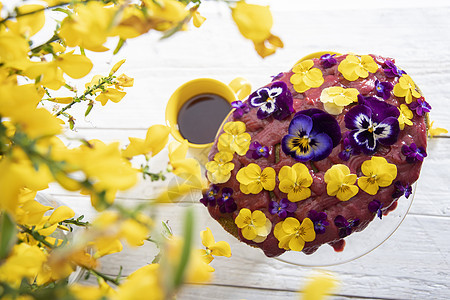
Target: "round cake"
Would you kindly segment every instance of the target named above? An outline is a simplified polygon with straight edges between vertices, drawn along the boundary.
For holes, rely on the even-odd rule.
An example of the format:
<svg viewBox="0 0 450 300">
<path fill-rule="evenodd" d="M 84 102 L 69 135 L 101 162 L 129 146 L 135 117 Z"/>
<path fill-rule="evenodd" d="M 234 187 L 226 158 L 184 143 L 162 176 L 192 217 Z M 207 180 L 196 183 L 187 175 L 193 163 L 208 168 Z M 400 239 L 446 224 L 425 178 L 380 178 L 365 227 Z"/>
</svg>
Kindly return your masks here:
<svg viewBox="0 0 450 300">
<path fill-rule="evenodd" d="M 313 58 L 300 60 L 291 70 L 274 76 L 271 82 L 255 91 L 246 100 L 232 103 L 233 110 L 223 123 L 208 157 L 206 168 L 210 184 L 200 201 L 208 208 L 210 215 L 230 233 L 249 245 L 261 248 L 267 256 L 274 257 L 291 250 L 311 254 L 324 244 L 330 244 L 337 252 L 344 249 L 346 236 L 363 229 L 375 218 L 381 218 L 397 206 L 397 201 L 401 196 L 410 197 L 412 185 L 418 178 L 427 147 L 426 117 L 431 108 L 409 75 L 396 66 L 394 59 L 372 55 L 322 53 Z"/>
</svg>

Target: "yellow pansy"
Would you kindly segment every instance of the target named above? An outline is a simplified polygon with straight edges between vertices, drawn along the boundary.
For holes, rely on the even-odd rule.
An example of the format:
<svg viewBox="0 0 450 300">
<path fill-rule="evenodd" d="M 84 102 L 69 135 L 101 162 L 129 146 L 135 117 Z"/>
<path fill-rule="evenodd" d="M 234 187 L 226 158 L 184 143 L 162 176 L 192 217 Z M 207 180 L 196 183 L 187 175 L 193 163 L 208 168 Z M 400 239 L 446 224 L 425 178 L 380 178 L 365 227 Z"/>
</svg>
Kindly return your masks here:
<svg viewBox="0 0 450 300">
<path fill-rule="evenodd" d="M 182 143 L 175 141 L 171 142 L 168 147 L 170 164 L 173 167 L 172 172 L 177 176 L 184 179 L 193 188 L 203 189 L 203 185 L 200 164 L 196 159 L 192 158 L 186 158 L 187 152 L 189 147 L 186 139 Z"/>
<path fill-rule="evenodd" d="M 232 153 L 236 153 L 241 156 L 245 155 L 249 148 L 251 141 L 251 137 L 249 133 L 245 132 L 246 126 L 244 122 L 239 121 L 235 122 L 229 122 L 225 124 L 223 128 L 224 132 L 220 135 L 217 146 L 219 151 L 227 151 Z"/>
<path fill-rule="evenodd" d="M 341 201 L 347 201 L 358 193 L 359 189 L 355 184 L 357 178 L 356 174 L 350 174 L 350 169 L 346 165 L 340 164 L 336 164 L 326 171 L 324 175 L 324 180 L 327 184 L 327 194 L 330 196 L 335 196 Z"/>
<path fill-rule="evenodd" d="M 308 218 L 304 219 L 301 224 L 298 219 L 291 217 L 287 217 L 284 221 L 277 223 L 274 229 L 274 234 L 279 242 L 278 246 L 283 249 L 288 250 L 298 251 L 302 251 L 306 242 L 310 242 L 314 240 L 316 236 L 314 229 L 314 223 Z"/>
<path fill-rule="evenodd" d="M 210 263 L 214 259 L 213 255 L 216 256 L 220 256 L 231 257 L 231 250 L 230 246 L 227 242 L 223 241 L 215 242 L 215 240 L 210 229 L 206 227 L 206 230 L 200 232 L 202 243 L 206 248 L 204 251 L 202 248 L 201 253 L 206 263 Z"/>
<path fill-rule="evenodd" d="M 448 130 L 444 128 L 437 127 L 433 127 L 434 123 L 434 121 L 431 121 L 431 123 L 428 127 L 428 131 L 427 129 L 428 135 L 430 137 L 432 137 L 443 134 L 448 133 Z"/>
<path fill-rule="evenodd" d="M 240 183 L 240 190 L 245 194 L 256 194 L 260 193 L 264 189 L 270 191 L 274 190 L 275 186 L 275 180 L 276 174 L 274 169 L 270 167 L 266 167 L 262 172 L 259 165 L 252 163 L 247 166 L 240 169 L 237 174 L 236 178 Z"/>
<path fill-rule="evenodd" d="M 122 153 L 123 156 L 129 158 L 142 154 L 148 156 L 146 155 L 154 156 L 160 152 L 166 145 L 169 138 L 170 128 L 164 125 L 154 125 L 148 128 L 145 139 L 130 137 L 129 138 L 130 143 L 127 147 Z"/>
<path fill-rule="evenodd" d="M 370 160 L 365 160 L 361 166 L 361 170 L 364 175 L 358 179 L 358 185 L 362 190 L 371 195 L 375 195 L 378 191 L 379 187 L 386 187 L 390 185 L 397 175 L 397 168 L 395 164 L 388 163 L 386 159 L 382 157 L 373 156 Z"/>
<path fill-rule="evenodd" d="M 254 241 L 260 243 L 264 241 L 267 237 L 271 230 L 272 225 L 269 219 L 267 219 L 265 215 L 262 211 L 256 210 L 252 212 L 248 208 L 244 208 L 240 210 L 238 215 L 235 220 L 235 224 L 241 229 L 242 234 L 245 239 Z"/>
<path fill-rule="evenodd" d="M 412 97 L 418 98 L 421 96 L 420 94 L 416 89 L 415 83 L 414 82 L 410 76 L 406 74 L 404 74 L 399 78 L 399 82 L 394 86 L 393 92 L 395 96 L 400 97 L 405 97 L 405 101 L 408 105 L 409 104 L 413 101 Z"/>
<path fill-rule="evenodd" d="M 313 60 L 306 60 L 301 62 L 294 66 L 292 70 L 294 73 L 290 78 L 290 82 L 293 84 L 294 90 L 299 93 L 303 93 L 311 88 L 316 88 L 322 85 L 324 81 L 323 75 L 321 70 L 317 68 L 313 68 L 314 64 Z"/>
<path fill-rule="evenodd" d="M 358 101 L 358 97 L 359 91 L 354 88 L 345 88 L 337 86 L 333 86 L 335 87 L 331 87 L 323 89 L 320 98 L 321 102 L 324 103 L 324 107 L 327 112 L 331 114 L 336 115 L 340 114 L 345 106 Z"/>
<path fill-rule="evenodd" d="M 398 107 L 400 114 L 398 119 L 399 123 L 400 129 L 403 130 L 405 126 L 405 124 L 410 126 L 413 124 L 411 120 L 413 117 L 413 113 L 406 104 L 401 104 L 399 108 Z"/>
<path fill-rule="evenodd" d="M 207 170 L 207 177 L 210 182 L 218 184 L 219 183 L 224 183 L 228 181 L 231 176 L 231 172 L 234 168 L 234 163 L 231 162 L 233 158 L 233 154 L 230 152 L 224 151 L 220 151 L 215 154 L 214 160 L 206 163 L 205 167 Z"/>
<path fill-rule="evenodd" d="M 283 166 L 280 171 L 278 176 L 280 181 L 279 186 L 280 191 L 287 194 L 288 199 L 292 202 L 296 202 L 307 199 L 311 196 L 311 191 L 309 188 L 313 181 L 308 168 L 304 164 L 300 163 L 295 163 L 292 167 L 288 166 Z"/>
<path fill-rule="evenodd" d="M 369 73 L 375 73 L 378 69 L 378 65 L 370 55 L 354 56 L 356 55 L 347 55 L 345 59 L 340 63 L 338 67 L 338 71 L 341 72 L 345 79 L 350 81 L 354 81 L 361 77 L 362 78 L 367 78 Z"/>
</svg>

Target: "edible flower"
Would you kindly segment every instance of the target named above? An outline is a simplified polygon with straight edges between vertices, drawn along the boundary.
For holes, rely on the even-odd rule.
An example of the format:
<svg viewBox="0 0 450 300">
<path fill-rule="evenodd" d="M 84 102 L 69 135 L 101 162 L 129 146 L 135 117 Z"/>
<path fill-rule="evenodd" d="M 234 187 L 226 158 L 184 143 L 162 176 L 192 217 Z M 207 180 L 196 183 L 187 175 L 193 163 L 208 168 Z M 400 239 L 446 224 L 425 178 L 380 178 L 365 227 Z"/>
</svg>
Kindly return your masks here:
<svg viewBox="0 0 450 300">
<path fill-rule="evenodd" d="M 448 133 L 448 130 L 444 128 L 436 127 L 432 126 L 434 125 L 434 121 L 431 121 L 431 123 L 428 128 L 428 136 L 431 137 L 432 137 L 443 134 Z"/>
<path fill-rule="evenodd" d="M 334 224 L 339 228 L 339 238 L 343 238 L 351 234 L 353 229 L 353 228 L 358 226 L 360 221 L 359 219 L 352 220 L 348 220 L 344 217 L 342 215 L 338 215 L 334 220 Z"/>
<path fill-rule="evenodd" d="M 354 88 L 345 88 L 337 86 L 326 88 L 322 90 L 320 97 L 321 102 L 324 103 L 324 107 L 327 112 L 331 114 L 336 115 L 340 114 L 345 106 L 358 101 L 358 97 L 359 91 Z"/>
<path fill-rule="evenodd" d="M 267 219 L 264 213 L 258 210 L 252 212 L 246 208 L 242 208 L 239 213 L 235 220 L 235 223 L 241 230 L 242 235 L 245 239 L 254 241 L 258 243 L 264 241 L 271 230 L 272 225 L 269 219 Z"/>
<path fill-rule="evenodd" d="M 337 63 L 336 59 L 335 58 L 336 54 L 325 54 L 320 57 L 320 62 L 324 69 L 330 68 Z"/>
<path fill-rule="evenodd" d="M 232 197 L 233 191 L 230 187 L 226 187 L 222 189 L 222 197 L 218 199 L 217 200 L 217 204 L 219 205 L 219 209 L 221 213 L 229 213 L 233 212 L 237 209 L 237 205 Z"/>
<path fill-rule="evenodd" d="M 329 222 L 327 220 L 327 214 L 324 212 L 318 212 L 314 210 L 310 210 L 307 217 L 314 223 L 314 229 L 317 235 L 318 234 L 322 234 L 324 233 L 326 229 L 325 227 L 329 225 Z"/>
<path fill-rule="evenodd" d="M 412 186 L 408 184 L 403 184 L 399 181 L 396 181 L 394 185 L 395 189 L 394 193 L 392 194 L 392 198 L 397 199 L 404 195 L 407 199 L 412 193 Z"/>
<path fill-rule="evenodd" d="M 234 168 L 234 163 L 231 162 L 233 158 L 233 154 L 229 152 L 225 151 L 218 151 L 214 156 L 214 160 L 206 163 L 205 167 L 207 171 L 207 177 L 209 181 L 216 184 L 220 183 L 224 183 L 228 181 L 231 176 L 231 172 Z"/>
<path fill-rule="evenodd" d="M 398 109 L 400 113 L 398 120 L 400 129 L 403 130 L 405 126 L 405 124 L 409 126 L 410 126 L 413 124 L 411 120 L 413 118 L 413 114 L 411 110 L 409 109 L 407 105 L 403 104 L 402 103 Z"/>
<path fill-rule="evenodd" d="M 409 104 L 413 101 L 412 97 L 416 98 L 420 98 L 421 97 L 420 93 L 416 90 L 416 87 L 414 82 L 410 76 L 406 74 L 399 78 L 399 82 L 395 85 L 393 91 L 395 96 L 400 97 L 405 97 L 405 101 L 408 105 Z"/>
<path fill-rule="evenodd" d="M 309 160 L 318 161 L 328 157 L 334 147 L 339 144 L 341 137 L 340 128 L 335 118 L 329 114 L 319 109 L 309 109 L 298 112 L 290 122 L 288 130 L 288 134 L 284 136 L 281 143 L 283 152 L 298 161 L 305 162 Z"/>
<path fill-rule="evenodd" d="M 269 151 L 268 147 L 264 146 L 263 146 L 258 142 L 254 142 L 250 144 L 249 149 L 246 154 L 246 157 L 252 159 L 257 159 L 263 157 L 267 158 L 268 156 L 269 158 Z"/>
<path fill-rule="evenodd" d="M 272 115 L 275 119 L 280 120 L 284 119 L 289 116 L 294 112 L 293 105 L 293 99 L 291 94 L 285 82 L 280 81 L 276 81 L 269 87 L 264 87 L 257 90 L 250 95 L 248 102 L 251 107 L 259 107 L 257 114 L 258 119 L 264 119 Z"/>
<path fill-rule="evenodd" d="M 314 240 L 316 236 L 314 229 L 314 225 L 312 221 L 308 218 L 304 219 L 301 224 L 298 219 L 291 217 L 287 217 L 284 221 L 277 223 L 274 229 L 274 233 L 275 237 L 279 240 L 278 246 L 283 249 L 288 250 L 298 251 L 302 251 L 306 242 L 310 242 Z"/>
<path fill-rule="evenodd" d="M 422 146 L 418 147 L 415 143 L 411 143 L 411 145 L 410 146 L 404 145 L 402 147 L 402 152 L 406 157 L 406 161 L 410 163 L 418 162 L 418 161 L 422 162 L 425 157 L 427 157 L 427 155 L 426 151 Z"/>
<path fill-rule="evenodd" d="M 274 190 L 275 186 L 275 180 L 276 174 L 274 169 L 270 167 L 266 167 L 262 172 L 259 165 L 251 163 L 249 165 L 240 169 L 237 174 L 236 178 L 240 183 L 240 190 L 245 194 L 256 194 L 260 193 L 264 189 L 270 191 Z"/>
<path fill-rule="evenodd" d="M 386 100 L 391 96 L 391 93 L 390 93 L 393 89 L 393 85 L 389 82 L 381 82 L 378 80 L 376 80 L 375 83 L 375 88 L 377 96 L 378 96 Z"/>
<path fill-rule="evenodd" d="M 297 208 L 297 204 L 288 200 L 287 198 L 282 198 L 279 203 L 275 201 L 271 201 L 269 204 L 269 212 L 273 215 L 277 214 L 280 218 L 284 219 L 289 215 L 293 214 L 296 210 Z"/>
<path fill-rule="evenodd" d="M 215 196 L 217 195 L 219 191 L 219 187 L 217 185 L 213 184 L 203 195 L 202 199 L 199 201 L 207 207 L 210 206 L 215 206 L 216 204 L 216 200 Z"/>
<path fill-rule="evenodd" d="M 368 98 L 361 97 L 359 96 L 360 104 L 351 108 L 344 117 L 345 125 L 350 130 L 349 138 L 353 144 L 357 145 L 364 153 L 370 155 L 374 153 L 379 143 L 383 145 L 391 145 L 396 142 L 400 131 L 398 119 L 400 113 L 398 109 L 394 106 L 382 101 L 380 101 L 372 97 Z"/>
<path fill-rule="evenodd" d="M 338 67 L 338 71 L 341 72 L 345 79 L 350 81 L 354 81 L 361 77 L 366 79 L 370 73 L 374 73 L 378 70 L 378 66 L 374 60 L 370 55 L 354 56 L 356 55 L 347 55 L 345 59 L 340 63 Z"/>
<path fill-rule="evenodd" d="M 323 75 L 321 70 L 317 68 L 313 68 L 314 64 L 313 60 L 306 60 L 294 66 L 292 70 L 294 74 L 290 77 L 290 81 L 293 85 L 295 91 L 299 93 L 303 93 L 311 88 L 315 88 L 319 87 L 323 84 L 324 80 Z"/>
<path fill-rule="evenodd" d="M 203 255 L 205 262 L 209 264 L 214 258 L 213 256 L 220 256 L 231 257 L 231 249 L 229 244 L 225 241 L 221 241 L 215 242 L 214 236 L 209 228 L 207 226 L 206 230 L 200 232 L 202 243 L 206 249 L 201 251 Z"/>
<path fill-rule="evenodd" d="M 225 124 L 223 128 L 224 132 L 220 136 L 218 142 L 218 151 L 228 151 L 232 154 L 236 153 L 241 156 L 245 154 L 248 150 L 251 142 L 251 137 L 249 133 L 245 132 L 246 126 L 244 122 L 239 121 L 235 122 L 229 122 Z"/>
<path fill-rule="evenodd" d="M 419 97 L 416 102 L 412 102 L 409 106 L 410 109 L 415 111 L 417 115 L 422 116 L 426 113 L 429 113 L 431 110 L 431 106 L 425 101 L 424 97 Z"/>
<path fill-rule="evenodd" d="M 368 208 L 370 212 L 375 213 L 381 220 L 382 218 L 382 211 L 381 209 L 383 205 L 382 204 L 380 201 L 375 199 L 368 204 Z"/>
<path fill-rule="evenodd" d="M 324 180 L 327 184 L 327 194 L 330 196 L 335 196 L 341 201 L 347 201 L 358 193 L 359 189 L 355 184 L 357 178 L 356 174 L 350 174 L 350 169 L 346 165 L 340 164 L 336 164 L 326 171 L 324 175 Z"/>
<path fill-rule="evenodd" d="M 361 170 L 364 175 L 358 179 L 358 185 L 362 190 L 371 195 L 375 195 L 378 191 L 379 187 L 386 187 L 390 185 L 397 175 L 397 168 L 395 164 L 388 163 L 386 159 L 382 157 L 373 156 L 370 160 L 364 161 L 361 166 Z"/>
<path fill-rule="evenodd" d="M 392 77 L 399 77 L 406 73 L 406 72 L 400 69 L 395 65 L 393 61 L 389 60 L 387 60 L 385 61 L 385 65 L 383 68 L 386 77 L 394 78 Z"/>
<path fill-rule="evenodd" d="M 247 104 L 239 100 L 235 101 L 234 100 L 231 104 L 231 107 L 235 109 L 233 112 L 233 117 L 237 119 L 241 118 L 245 112 L 246 113 L 249 112 L 250 109 Z"/>
<path fill-rule="evenodd" d="M 348 137 L 348 133 L 347 135 L 343 140 L 342 147 L 342 151 L 338 153 L 338 157 L 342 160 L 344 161 L 348 161 L 352 155 L 356 155 L 360 154 L 360 152 L 359 148 L 352 144 L 351 140 Z"/>
<path fill-rule="evenodd" d="M 288 199 L 293 202 L 297 202 L 308 198 L 311 196 L 311 192 L 310 187 L 313 182 L 312 176 L 310 175 L 309 170 L 304 164 L 300 163 L 295 163 L 292 167 L 288 166 L 283 166 L 280 171 L 278 176 L 280 181 L 279 186 L 280 191 L 287 194 Z"/>
</svg>

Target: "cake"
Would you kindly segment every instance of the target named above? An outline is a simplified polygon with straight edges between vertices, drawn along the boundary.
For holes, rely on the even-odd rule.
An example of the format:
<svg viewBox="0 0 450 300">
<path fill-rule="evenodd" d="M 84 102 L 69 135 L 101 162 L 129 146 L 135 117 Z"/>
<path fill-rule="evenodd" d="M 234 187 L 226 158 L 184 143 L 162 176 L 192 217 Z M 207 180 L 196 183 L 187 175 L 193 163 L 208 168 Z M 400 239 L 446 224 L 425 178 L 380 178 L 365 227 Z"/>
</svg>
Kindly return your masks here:
<svg viewBox="0 0 450 300">
<path fill-rule="evenodd" d="M 287 251 L 300 251 L 310 255 L 325 243 L 338 251 L 344 250 L 346 236 L 362 230 L 375 218 L 381 218 L 396 208 L 398 199 L 411 196 L 411 184 L 417 181 L 423 160 L 426 155 L 427 137 L 426 116 L 431 108 L 410 76 L 396 65 L 394 59 L 373 55 L 322 53 L 297 62 L 292 69 L 274 76 L 269 84 L 256 90 L 246 100 L 232 103 L 233 109 L 220 128 L 205 165 L 209 186 L 200 201 L 206 206 L 211 216 L 229 232 L 243 242 L 262 249 L 268 257 L 278 256 Z"/>
</svg>

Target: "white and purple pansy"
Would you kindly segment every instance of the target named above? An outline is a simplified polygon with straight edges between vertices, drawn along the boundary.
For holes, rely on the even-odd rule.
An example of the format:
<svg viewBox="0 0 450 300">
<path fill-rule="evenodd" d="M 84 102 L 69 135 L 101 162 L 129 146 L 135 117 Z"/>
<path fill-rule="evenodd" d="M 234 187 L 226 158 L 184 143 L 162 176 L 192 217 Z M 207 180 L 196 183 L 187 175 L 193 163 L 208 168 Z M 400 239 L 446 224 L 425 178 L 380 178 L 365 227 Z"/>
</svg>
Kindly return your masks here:
<svg viewBox="0 0 450 300">
<path fill-rule="evenodd" d="M 272 83 L 270 87 L 264 87 L 257 90 L 250 95 L 248 103 L 250 104 L 250 106 L 259 108 L 257 112 L 257 117 L 260 119 L 264 119 L 272 115 L 275 119 L 280 120 L 284 119 L 289 116 L 294 112 L 293 105 L 293 99 L 291 94 L 285 82 L 277 81 Z"/>
<path fill-rule="evenodd" d="M 309 109 L 298 112 L 291 121 L 288 130 L 288 134 L 283 137 L 281 144 L 283 152 L 298 161 L 305 162 L 310 160 L 315 161 L 321 160 L 329 156 L 333 148 L 337 146 L 341 139 L 341 135 L 340 128 L 335 118 L 329 114 L 319 109 Z"/>
<path fill-rule="evenodd" d="M 351 130 L 348 136 L 351 142 L 362 150 L 363 154 L 372 155 L 376 150 L 378 143 L 387 146 L 394 144 L 397 140 L 400 131 L 398 119 L 399 115 L 399 110 L 394 106 L 373 97 L 368 97 L 358 96 L 359 100 L 359 104 L 350 109 L 344 117 L 345 125 L 347 128 Z"/>
</svg>

